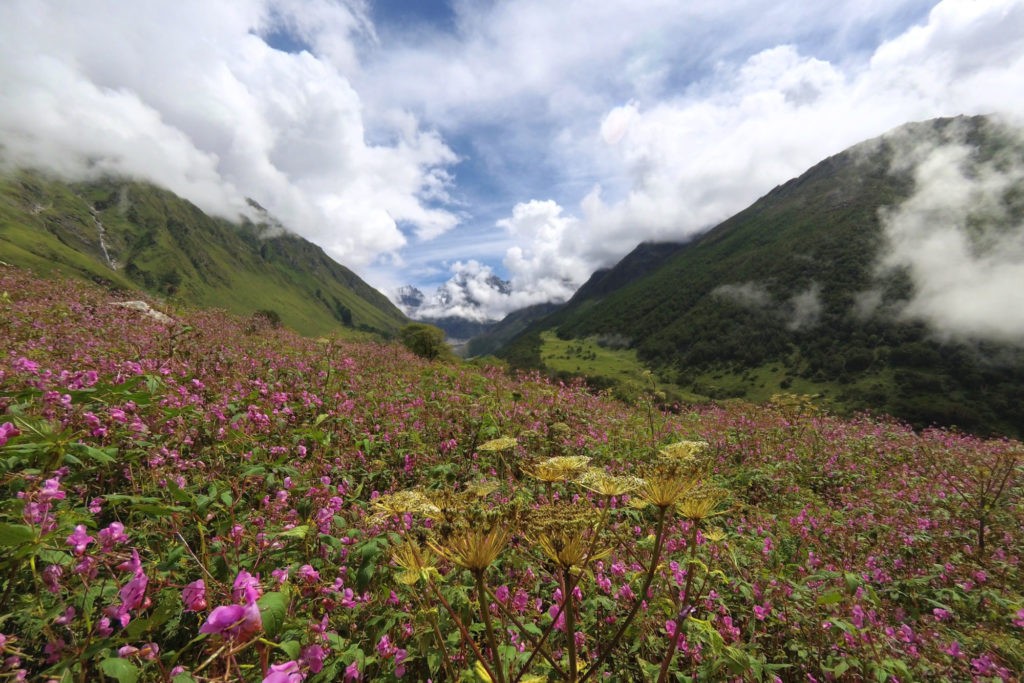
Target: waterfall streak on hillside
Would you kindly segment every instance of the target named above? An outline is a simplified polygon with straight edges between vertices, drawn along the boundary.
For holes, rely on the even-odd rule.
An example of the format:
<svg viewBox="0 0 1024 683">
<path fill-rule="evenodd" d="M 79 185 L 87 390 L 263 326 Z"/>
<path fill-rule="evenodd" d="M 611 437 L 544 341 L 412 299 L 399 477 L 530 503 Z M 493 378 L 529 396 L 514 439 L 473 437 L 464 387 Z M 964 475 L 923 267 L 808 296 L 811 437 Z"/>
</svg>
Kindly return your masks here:
<svg viewBox="0 0 1024 683">
<path fill-rule="evenodd" d="M 117 270 L 117 262 L 110 256 L 106 242 L 106 231 L 99 217 L 98 211 L 94 207 L 90 207 L 90 211 L 97 229 L 99 244 L 103 253 L 107 265 L 113 270 Z"/>
</svg>

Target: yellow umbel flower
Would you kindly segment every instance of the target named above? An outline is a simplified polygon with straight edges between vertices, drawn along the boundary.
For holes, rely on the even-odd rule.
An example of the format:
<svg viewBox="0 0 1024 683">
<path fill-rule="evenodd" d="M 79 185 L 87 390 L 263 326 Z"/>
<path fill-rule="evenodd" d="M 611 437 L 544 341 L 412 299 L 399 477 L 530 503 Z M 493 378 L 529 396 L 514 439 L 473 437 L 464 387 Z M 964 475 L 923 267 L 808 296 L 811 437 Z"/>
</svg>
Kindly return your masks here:
<svg viewBox="0 0 1024 683">
<path fill-rule="evenodd" d="M 380 522 L 395 516 L 400 516 L 407 513 L 431 516 L 438 514 L 440 510 L 425 494 L 416 490 L 404 490 L 382 495 L 373 502 L 373 506 L 376 512 L 372 519 L 376 522 Z"/>
<path fill-rule="evenodd" d="M 537 541 L 543 552 L 557 565 L 563 569 L 571 569 L 577 567 L 582 567 L 591 562 L 604 558 L 611 552 L 610 548 L 598 548 L 587 535 L 570 531 L 561 531 L 549 530 L 548 532 L 540 534 Z"/>
<path fill-rule="evenodd" d="M 693 490 L 675 503 L 676 509 L 682 517 L 693 520 L 701 520 L 716 514 L 715 510 L 721 502 L 727 498 L 728 494 L 724 489 L 708 486 L 703 486 Z"/>
<path fill-rule="evenodd" d="M 634 491 L 645 483 L 642 478 L 631 476 L 620 476 L 612 475 L 600 469 L 594 468 L 589 468 L 576 479 L 576 483 L 603 496 L 617 496 Z"/>
<path fill-rule="evenodd" d="M 516 439 L 511 437 L 500 437 L 488 441 L 478 446 L 476 450 L 479 452 L 497 452 L 507 450 L 516 446 L 518 443 Z"/>
<path fill-rule="evenodd" d="M 421 579 L 428 580 L 432 577 L 441 577 L 435 566 L 436 558 L 429 549 L 421 549 L 415 540 L 408 539 L 392 551 L 392 560 L 404 570 L 395 576 L 398 581 L 406 585 L 413 585 Z"/>
<path fill-rule="evenodd" d="M 690 476 L 672 472 L 655 472 L 654 474 L 645 478 L 643 484 L 637 489 L 636 494 L 641 501 L 659 508 L 667 508 L 674 505 L 685 497 L 697 484 L 697 480 Z"/>
<path fill-rule="evenodd" d="M 509 539 L 510 533 L 507 528 L 496 526 L 488 530 L 470 529 L 458 531 L 442 541 L 436 540 L 427 542 L 434 551 L 457 565 L 474 572 L 482 571 L 492 564 L 501 552 Z"/>
<path fill-rule="evenodd" d="M 478 497 L 485 497 L 496 490 L 500 487 L 500 482 L 493 480 L 479 480 L 467 484 L 465 489 L 467 493 L 471 494 Z"/>
<path fill-rule="evenodd" d="M 688 463 L 694 461 L 709 445 L 706 441 L 688 440 L 682 440 L 665 446 L 658 451 L 664 459 L 681 463 Z"/>
<path fill-rule="evenodd" d="M 591 458 L 584 456 L 555 456 L 528 467 L 524 470 L 533 478 L 546 482 L 562 482 L 574 479 L 586 471 Z"/>
</svg>

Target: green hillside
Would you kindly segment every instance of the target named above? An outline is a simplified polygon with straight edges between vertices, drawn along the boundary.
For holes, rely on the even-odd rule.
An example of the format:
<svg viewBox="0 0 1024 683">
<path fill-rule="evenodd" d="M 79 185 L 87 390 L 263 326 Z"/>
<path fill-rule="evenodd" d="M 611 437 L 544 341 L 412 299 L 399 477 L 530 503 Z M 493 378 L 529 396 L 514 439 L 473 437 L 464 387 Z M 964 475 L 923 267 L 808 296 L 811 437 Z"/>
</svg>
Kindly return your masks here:
<svg viewBox="0 0 1024 683">
<path fill-rule="evenodd" d="M 884 239 L 878 212 L 907 198 L 914 186 L 911 174 L 890 172 L 895 148 L 888 137 L 858 146 L 821 162 L 699 238 L 679 248 L 641 277 L 631 274 L 620 287 L 596 289 L 589 283 L 563 308 L 526 331 L 500 353 L 515 365 L 540 366 L 545 352 L 540 331 L 555 328 L 560 339 L 618 338 L 664 381 L 679 386 L 682 391 L 716 399 L 738 397 L 761 400 L 781 391 L 810 391 L 839 411 L 870 410 L 892 414 L 921 426 L 934 423 L 989 433 L 1020 435 L 1024 402 L 1024 353 L 1020 347 L 943 341 L 923 324 L 904 321 L 889 313 L 912 294 L 912 282 L 904 271 L 880 274 L 875 265 Z M 940 134 L 949 125 L 968 126 L 977 161 L 1017 153 L 996 124 L 977 118 L 913 124 L 901 130 L 902 138 Z M 873 315 L 858 314 L 865 291 L 881 297 Z"/>
<path fill-rule="evenodd" d="M 110 179 L 85 183 L 67 184 L 32 172 L 23 171 L 0 179 L 0 259 L 45 274 L 61 273 L 128 290 L 138 289 L 169 300 L 225 309 L 244 316 L 259 311 L 274 311 L 283 323 L 307 336 L 327 333 L 393 335 L 407 320 L 387 299 L 351 271 L 330 259 L 320 248 L 269 223 L 234 223 L 207 215 L 191 203 L 167 191 L 148 184 Z"/>
</svg>

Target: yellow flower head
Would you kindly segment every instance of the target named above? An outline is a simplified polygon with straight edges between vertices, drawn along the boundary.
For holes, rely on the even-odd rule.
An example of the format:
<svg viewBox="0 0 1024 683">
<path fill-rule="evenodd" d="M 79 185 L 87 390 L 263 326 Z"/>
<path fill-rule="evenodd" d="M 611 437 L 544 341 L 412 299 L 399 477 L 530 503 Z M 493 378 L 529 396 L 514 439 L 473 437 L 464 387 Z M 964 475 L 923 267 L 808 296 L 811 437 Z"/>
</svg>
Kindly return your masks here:
<svg viewBox="0 0 1024 683">
<path fill-rule="evenodd" d="M 516 439 L 511 437 L 502 437 L 490 440 L 476 447 L 478 452 L 497 452 L 507 450 L 515 447 L 518 443 Z"/>
<path fill-rule="evenodd" d="M 711 486 L 703 486 L 694 489 L 675 503 L 677 510 L 682 517 L 693 520 L 701 520 L 716 514 L 715 510 L 721 502 L 727 498 L 728 494 L 724 489 Z"/>
<path fill-rule="evenodd" d="M 436 559 L 432 552 L 428 549 L 422 549 L 413 539 L 408 539 L 392 551 L 392 560 L 404 570 L 395 576 L 398 581 L 406 585 L 413 585 L 421 579 L 428 580 L 432 577 L 439 577 L 440 575 L 435 567 Z"/>
<path fill-rule="evenodd" d="M 584 566 L 589 563 L 606 557 L 612 549 L 594 544 L 589 535 L 551 529 L 546 532 L 540 534 L 537 541 L 544 553 L 557 565 L 563 569 L 570 569 Z"/>
<path fill-rule="evenodd" d="M 440 512 L 439 508 L 422 492 L 415 490 L 401 490 L 393 493 L 382 495 L 373 502 L 373 506 L 376 512 L 371 520 L 378 522 L 408 513 L 426 516 L 433 516 Z"/>
<path fill-rule="evenodd" d="M 590 458 L 585 456 L 558 456 L 547 459 L 525 469 L 530 476 L 541 481 L 550 482 L 568 481 L 574 479 L 586 471 Z"/>
<path fill-rule="evenodd" d="M 638 477 L 630 476 L 620 476 L 612 475 L 600 469 L 594 468 L 589 468 L 576 479 L 576 483 L 602 496 L 617 496 L 634 491 L 643 485 L 644 481 Z"/>
<path fill-rule="evenodd" d="M 681 463 L 689 463 L 694 461 L 709 445 L 706 441 L 688 440 L 683 440 L 664 446 L 659 452 L 664 459 Z"/>
<path fill-rule="evenodd" d="M 496 490 L 500 487 L 500 482 L 493 480 L 477 480 L 466 485 L 466 492 L 478 497 L 485 497 Z"/>
<path fill-rule="evenodd" d="M 429 542 L 430 547 L 439 554 L 457 565 L 475 572 L 481 572 L 491 565 L 501 552 L 509 539 L 510 533 L 506 527 L 495 526 L 487 531 L 476 529 L 467 529 L 456 532 L 442 541 L 438 540 Z"/>
<path fill-rule="evenodd" d="M 641 501 L 659 508 L 667 508 L 674 505 L 685 497 L 697 484 L 697 480 L 691 476 L 672 471 L 656 472 L 644 479 L 644 483 L 637 489 L 636 494 Z"/>
</svg>

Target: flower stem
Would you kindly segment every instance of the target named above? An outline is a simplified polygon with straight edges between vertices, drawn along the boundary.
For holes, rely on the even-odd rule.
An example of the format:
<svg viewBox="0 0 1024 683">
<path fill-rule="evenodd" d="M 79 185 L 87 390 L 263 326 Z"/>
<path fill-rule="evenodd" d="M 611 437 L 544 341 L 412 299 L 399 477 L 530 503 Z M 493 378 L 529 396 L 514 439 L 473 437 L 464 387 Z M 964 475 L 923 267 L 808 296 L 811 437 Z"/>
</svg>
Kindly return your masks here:
<svg viewBox="0 0 1024 683">
<path fill-rule="evenodd" d="M 654 552 L 643 585 L 630 612 L 623 620 L 619 628 L 600 655 L 579 679 L 581 683 L 589 678 L 605 663 L 620 641 L 622 637 L 639 610 L 641 605 L 647 598 L 647 593 L 653 580 L 660 558 L 664 538 L 665 524 L 669 506 L 659 507 Z"/>
<path fill-rule="evenodd" d="M 563 596 L 568 655 L 569 661 L 569 674 L 568 679 L 569 683 L 577 683 L 578 678 L 577 657 L 575 638 L 575 618 L 572 592 L 573 592 L 571 571 L 566 567 L 563 571 L 563 588 L 565 592 Z"/>
<path fill-rule="evenodd" d="M 478 603 L 482 619 L 484 621 L 490 649 L 492 653 L 494 668 L 497 675 L 497 683 L 505 683 L 504 669 L 498 649 L 488 605 L 488 595 L 483 570 L 477 570 L 473 572 L 476 579 Z"/>
<path fill-rule="evenodd" d="M 692 561 L 695 555 L 697 542 L 697 523 L 693 520 L 689 545 L 689 557 L 691 561 L 687 567 L 687 577 L 682 596 L 685 604 L 681 606 L 675 622 L 675 629 L 670 639 L 667 651 L 665 655 L 659 672 L 658 683 L 663 683 L 667 680 L 668 670 L 675 653 L 683 624 L 696 608 L 695 601 L 691 599 L 691 591 L 695 569 Z"/>
<path fill-rule="evenodd" d="M 431 582 L 427 583 L 433 591 L 435 596 L 448 612 L 458 628 L 462 637 L 463 641 L 469 645 L 491 679 L 495 681 L 495 676 L 476 643 L 451 605 L 436 586 Z"/>
</svg>

